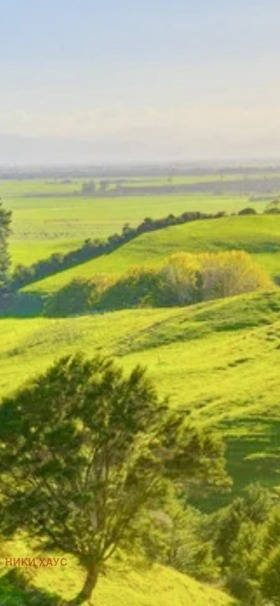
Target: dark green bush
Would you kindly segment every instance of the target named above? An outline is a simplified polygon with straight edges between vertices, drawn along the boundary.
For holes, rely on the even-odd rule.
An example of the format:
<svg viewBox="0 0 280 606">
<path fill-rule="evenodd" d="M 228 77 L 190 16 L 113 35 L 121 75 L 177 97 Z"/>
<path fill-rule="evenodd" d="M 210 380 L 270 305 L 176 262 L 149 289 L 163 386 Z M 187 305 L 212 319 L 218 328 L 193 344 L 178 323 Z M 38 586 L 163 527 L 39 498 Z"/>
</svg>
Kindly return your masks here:
<svg viewBox="0 0 280 606">
<path fill-rule="evenodd" d="M 58 317 L 69 316 L 79 314 L 87 313 L 91 312 L 98 302 L 99 298 L 99 294 L 103 284 L 102 280 L 90 281 L 83 279 L 75 279 L 48 298 L 44 308 L 44 314 L 49 316 Z"/>
</svg>

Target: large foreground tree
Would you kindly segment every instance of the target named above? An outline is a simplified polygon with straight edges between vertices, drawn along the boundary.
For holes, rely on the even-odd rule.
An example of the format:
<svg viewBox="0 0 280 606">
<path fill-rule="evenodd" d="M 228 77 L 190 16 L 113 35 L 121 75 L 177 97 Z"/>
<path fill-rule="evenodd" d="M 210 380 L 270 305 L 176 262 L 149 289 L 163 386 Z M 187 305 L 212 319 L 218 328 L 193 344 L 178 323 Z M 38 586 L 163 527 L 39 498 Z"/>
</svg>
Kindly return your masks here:
<svg viewBox="0 0 280 606">
<path fill-rule="evenodd" d="M 9 267 L 10 262 L 8 252 L 8 238 L 10 231 L 11 216 L 11 212 L 4 209 L 2 202 L 0 197 L 0 293 L 3 288 L 7 282 L 7 275 Z"/>
<path fill-rule="evenodd" d="M 222 444 L 215 435 L 199 431 L 185 422 L 185 415 L 169 411 L 167 403 L 159 400 L 155 389 L 142 368 L 136 367 L 128 376 L 112 359 L 96 357 L 89 360 L 79 354 L 61 359 L 46 372 L 12 397 L 5 400 L 0 408 L 0 467 L 1 513 L 0 529 L 4 536 L 11 537 L 19 529 L 46 540 L 45 547 L 58 549 L 76 555 L 87 572 L 84 586 L 78 596 L 70 603 L 78 605 L 90 598 L 103 565 L 126 540 L 133 541 L 134 533 L 139 534 L 138 520 L 150 510 L 164 508 L 165 498 L 171 487 L 181 496 L 190 482 L 219 487 L 226 482 Z"/>
</svg>

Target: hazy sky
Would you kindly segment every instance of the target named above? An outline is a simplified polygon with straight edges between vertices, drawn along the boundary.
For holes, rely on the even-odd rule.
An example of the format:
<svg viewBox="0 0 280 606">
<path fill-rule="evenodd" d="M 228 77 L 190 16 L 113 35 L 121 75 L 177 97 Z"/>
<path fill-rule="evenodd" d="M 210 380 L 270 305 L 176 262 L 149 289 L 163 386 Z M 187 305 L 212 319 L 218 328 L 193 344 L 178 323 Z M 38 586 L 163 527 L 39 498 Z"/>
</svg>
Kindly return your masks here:
<svg viewBox="0 0 280 606">
<path fill-rule="evenodd" d="M 250 158 L 280 157 L 280 4 L 278 0 L 34 0 L 0 0 L 0 162 L 69 161 L 185 159 Z"/>
</svg>

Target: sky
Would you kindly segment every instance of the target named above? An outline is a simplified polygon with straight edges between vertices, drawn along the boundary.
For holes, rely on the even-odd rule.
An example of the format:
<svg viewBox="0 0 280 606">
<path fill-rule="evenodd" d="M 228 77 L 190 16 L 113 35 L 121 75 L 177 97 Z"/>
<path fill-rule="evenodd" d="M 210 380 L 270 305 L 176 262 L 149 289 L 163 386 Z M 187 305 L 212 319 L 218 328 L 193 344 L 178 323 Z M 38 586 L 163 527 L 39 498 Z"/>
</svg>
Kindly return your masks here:
<svg viewBox="0 0 280 606">
<path fill-rule="evenodd" d="M 0 0 L 0 164 L 55 163 L 86 163 L 136 161 L 179 161 L 280 159 L 280 38 L 279 34 L 280 0 L 90 0 Z"/>
</svg>

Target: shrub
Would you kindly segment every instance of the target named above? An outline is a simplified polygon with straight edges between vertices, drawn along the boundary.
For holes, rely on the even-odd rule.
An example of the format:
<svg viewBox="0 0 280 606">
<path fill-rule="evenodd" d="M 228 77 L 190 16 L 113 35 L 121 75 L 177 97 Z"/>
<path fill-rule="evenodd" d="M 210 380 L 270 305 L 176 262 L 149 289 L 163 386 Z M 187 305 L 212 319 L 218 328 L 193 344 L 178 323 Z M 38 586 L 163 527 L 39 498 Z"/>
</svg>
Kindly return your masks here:
<svg viewBox="0 0 280 606">
<path fill-rule="evenodd" d="M 250 207 L 246 207 L 246 208 L 240 210 L 238 213 L 239 216 L 248 215 L 256 215 L 257 213 L 255 209 Z"/>
<path fill-rule="evenodd" d="M 99 300 L 98 307 L 105 310 L 131 308 L 137 307 L 158 306 L 161 304 L 160 297 L 163 287 L 161 275 L 156 268 L 143 268 L 139 267 L 131 270 L 106 289 L 101 295 Z"/>
<path fill-rule="evenodd" d="M 159 267 L 135 267 L 113 282 L 111 278 L 98 277 L 93 280 L 75 280 L 50 297 L 45 306 L 45 314 L 50 315 L 68 315 L 89 312 L 95 310 L 101 311 L 145 307 L 166 307 L 190 305 L 200 301 L 231 296 L 247 292 L 260 290 L 271 287 L 271 283 L 264 271 L 243 251 L 232 251 L 220 253 L 192 254 L 183 252 L 171 255 Z"/>
<path fill-rule="evenodd" d="M 90 312 L 97 304 L 102 289 L 105 285 L 105 280 L 101 278 L 97 278 L 95 281 L 91 281 L 83 279 L 76 279 L 68 284 L 48 298 L 44 310 L 45 315 L 52 316 L 66 316 Z"/>
<path fill-rule="evenodd" d="M 189 305 L 202 299 L 201 287 L 202 283 L 201 267 L 199 257 L 192 254 L 184 253 L 178 253 L 169 257 L 166 261 L 160 273 L 162 278 L 163 290 L 161 294 L 161 304 L 169 306 L 176 306 Z"/>
<path fill-rule="evenodd" d="M 221 253 L 209 253 L 196 255 L 184 252 L 175 254 L 167 258 L 160 267 L 142 267 L 131 270 L 119 279 L 100 296 L 99 306 L 103 309 L 116 309 L 148 306 L 181 306 L 193 304 L 200 301 L 231 296 L 243 293 L 265 289 L 270 287 L 271 283 L 266 274 L 251 258 L 248 254 L 242 251 L 230 251 Z"/>
<path fill-rule="evenodd" d="M 264 211 L 264 214 L 279 214 L 280 212 L 280 200 L 276 199 L 274 200 L 272 200 L 266 207 Z"/>
<path fill-rule="evenodd" d="M 243 251 L 229 251 L 227 252 L 215 254 L 211 253 L 201 255 L 202 275 L 202 299 L 204 300 L 227 297 L 240 294 L 269 288 L 271 284 L 266 274 L 253 260 L 248 254 Z"/>
<path fill-rule="evenodd" d="M 264 562 L 261 568 L 261 585 L 262 593 L 267 599 L 272 600 L 273 605 L 280 605 L 280 547 L 279 545 L 270 552 L 267 558 Z"/>
</svg>

